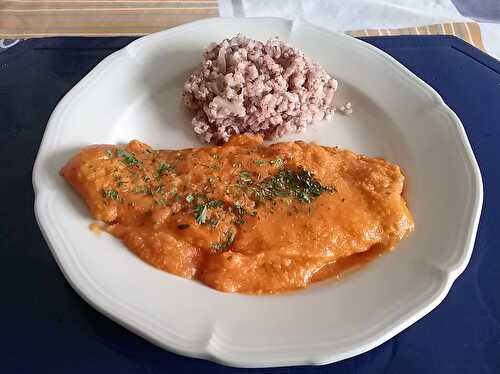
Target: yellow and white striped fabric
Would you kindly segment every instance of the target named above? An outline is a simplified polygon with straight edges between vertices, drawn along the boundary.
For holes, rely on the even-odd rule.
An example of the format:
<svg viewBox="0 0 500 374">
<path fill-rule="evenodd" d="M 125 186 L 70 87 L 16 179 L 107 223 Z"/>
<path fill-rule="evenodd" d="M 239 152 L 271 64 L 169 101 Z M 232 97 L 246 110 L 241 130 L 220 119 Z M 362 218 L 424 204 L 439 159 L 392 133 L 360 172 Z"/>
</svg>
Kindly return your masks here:
<svg viewBox="0 0 500 374">
<path fill-rule="evenodd" d="M 54 36 L 128 36 L 143 35 L 151 33 L 198 19 L 218 16 L 218 0 L 51 0 L 0 0 L 0 38 L 24 38 Z"/>
<path fill-rule="evenodd" d="M 9 39 L 56 36 L 141 36 L 188 22 L 218 15 L 218 0 L 0 0 L 0 38 Z M 428 26 L 394 29 L 376 29 L 348 31 L 347 33 L 354 36 L 398 35 L 454 35 L 484 50 L 481 34 L 478 24 L 473 22 L 465 23 L 448 23 Z"/>
</svg>

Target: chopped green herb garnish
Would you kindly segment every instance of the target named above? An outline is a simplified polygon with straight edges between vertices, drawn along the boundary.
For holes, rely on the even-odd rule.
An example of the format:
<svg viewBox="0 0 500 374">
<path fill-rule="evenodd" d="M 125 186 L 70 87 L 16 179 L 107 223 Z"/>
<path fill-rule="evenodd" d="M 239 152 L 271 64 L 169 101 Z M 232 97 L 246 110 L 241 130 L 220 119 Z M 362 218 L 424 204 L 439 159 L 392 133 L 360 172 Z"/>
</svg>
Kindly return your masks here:
<svg viewBox="0 0 500 374">
<path fill-rule="evenodd" d="M 235 222 L 234 220 L 234 224 L 239 225 L 240 225 L 246 222 L 244 220 L 243 218 L 246 213 L 247 213 L 246 210 L 239 200 L 234 203 L 234 210 L 233 207 L 230 207 L 230 211 L 234 212 L 235 210 L 236 217 L 237 215 Z"/>
<path fill-rule="evenodd" d="M 266 191 L 265 189 L 257 188 L 251 188 L 252 193 L 253 191 L 254 196 L 257 201 L 262 201 L 266 198 L 265 197 L 264 191 Z"/>
<path fill-rule="evenodd" d="M 236 231 L 234 230 L 228 230 L 225 235 L 225 240 L 221 242 L 214 243 L 211 245 L 212 249 L 213 249 L 219 252 L 223 251 L 228 249 L 234 241 L 236 236 Z"/>
<path fill-rule="evenodd" d="M 238 217 L 234 222 L 235 225 L 241 225 L 245 223 L 246 222 L 242 219 L 244 218 Z"/>
<path fill-rule="evenodd" d="M 265 164 L 266 161 L 264 160 L 260 160 L 261 159 L 257 160 L 254 160 L 254 163 L 259 166 L 263 166 L 261 165 Z"/>
<path fill-rule="evenodd" d="M 167 165 L 165 163 L 161 163 L 159 167 L 158 172 L 159 175 L 163 175 L 167 170 Z"/>
<path fill-rule="evenodd" d="M 190 227 L 190 225 L 188 224 L 180 224 L 176 226 L 178 227 L 177 228 L 181 229 L 179 230 L 184 230 Z"/>
<path fill-rule="evenodd" d="M 232 185 L 229 186 L 233 186 L 241 189 L 245 189 L 249 187 L 245 184 L 241 183 L 236 183 Z"/>
<path fill-rule="evenodd" d="M 311 196 L 307 193 L 303 191 L 298 191 L 297 193 L 297 197 L 307 203 L 310 203 L 311 201 Z"/>
<path fill-rule="evenodd" d="M 186 199 L 187 202 L 190 203 L 194 200 L 194 195 L 192 194 L 188 194 L 185 199 Z"/>
<path fill-rule="evenodd" d="M 173 174 L 175 175 L 176 173 L 175 166 L 168 163 L 164 163 L 162 162 L 159 167 L 158 170 L 158 175 L 161 176 L 168 173 Z"/>
<path fill-rule="evenodd" d="M 178 193 L 176 187 L 174 187 L 169 193 L 170 196 L 174 197 L 176 201 L 180 201 L 181 197 Z"/>
<path fill-rule="evenodd" d="M 241 180 L 245 182 L 251 182 L 251 176 L 249 172 L 247 171 L 241 171 L 239 174 Z"/>
<path fill-rule="evenodd" d="M 236 235 L 236 231 L 232 230 L 228 233 L 228 235 L 227 246 L 231 245 L 234 241 Z"/>
<path fill-rule="evenodd" d="M 115 190 L 103 190 L 102 193 L 104 198 L 108 198 L 113 200 L 117 200 L 119 196 L 119 193 Z"/>
<path fill-rule="evenodd" d="M 215 208 L 222 207 L 224 206 L 224 202 L 221 200 L 211 200 L 206 204 L 208 208 Z"/>
<path fill-rule="evenodd" d="M 211 246 L 211 248 L 217 251 L 223 251 L 226 247 L 225 242 L 216 242 L 218 243 L 213 243 Z"/>
<path fill-rule="evenodd" d="M 215 217 L 210 217 L 212 218 L 208 219 L 207 223 L 212 226 L 216 227 L 218 225 L 219 221 L 219 219 Z"/>
<path fill-rule="evenodd" d="M 133 192 L 137 194 L 152 195 L 153 193 L 149 187 L 145 185 L 144 186 L 138 187 L 135 188 Z"/>
<path fill-rule="evenodd" d="M 212 164 L 210 167 L 211 169 L 215 171 L 219 171 L 222 170 L 222 166 L 219 164 Z"/>
<path fill-rule="evenodd" d="M 206 204 L 202 204 L 195 207 L 195 217 L 196 223 L 200 224 L 204 224 L 207 218 L 207 216 L 208 208 Z"/>
<path fill-rule="evenodd" d="M 156 205 L 161 207 L 164 206 L 168 205 L 168 201 L 162 197 L 163 198 L 155 199 L 154 202 Z"/>
<path fill-rule="evenodd" d="M 153 194 L 157 193 L 159 194 L 163 194 L 164 190 L 164 185 L 161 184 L 159 185 L 153 190 L 152 191 Z"/>
<path fill-rule="evenodd" d="M 136 158 L 133 154 L 126 151 L 123 149 L 119 148 L 115 151 L 117 156 L 122 158 L 121 162 L 122 161 L 125 165 L 132 166 L 141 164 L 142 163 L 138 160 Z"/>
<path fill-rule="evenodd" d="M 234 204 L 234 205 L 236 209 L 238 214 L 240 215 L 244 215 L 246 212 L 246 211 L 242 204 L 238 201 L 237 200 Z"/>
<path fill-rule="evenodd" d="M 303 202 L 310 203 L 313 198 L 317 197 L 323 192 L 336 192 L 335 188 L 324 187 L 319 183 L 309 171 L 302 169 L 295 171 L 288 169 L 280 171 L 272 177 L 263 182 L 260 186 L 251 189 L 257 201 L 258 200 L 269 200 L 275 197 L 294 197 Z"/>
<path fill-rule="evenodd" d="M 278 158 L 274 159 L 276 160 L 272 160 L 271 159 L 270 164 L 274 165 L 278 167 L 281 167 L 283 164 L 283 159 L 278 157 Z"/>
<path fill-rule="evenodd" d="M 208 209 L 218 208 L 224 206 L 224 202 L 221 200 L 211 200 L 207 202 L 204 202 L 195 206 L 193 211 L 195 214 L 195 218 L 197 223 L 199 224 L 203 224 L 205 223 L 207 219 Z"/>
</svg>

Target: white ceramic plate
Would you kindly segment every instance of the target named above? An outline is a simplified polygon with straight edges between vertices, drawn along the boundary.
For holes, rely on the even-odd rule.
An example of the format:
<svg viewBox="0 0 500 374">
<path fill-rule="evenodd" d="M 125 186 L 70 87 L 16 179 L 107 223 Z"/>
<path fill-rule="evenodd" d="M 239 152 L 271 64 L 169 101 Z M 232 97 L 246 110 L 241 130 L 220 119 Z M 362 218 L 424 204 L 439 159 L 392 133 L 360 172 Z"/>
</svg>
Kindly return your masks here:
<svg viewBox="0 0 500 374">
<path fill-rule="evenodd" d="M 188 24 L 142 38 L 104 60 L 63 98 L 50 118 L 34 169 L 33 178 L 36 195 L 35 211 L 40 227 L 63 273 L 80 295 L 98 310 L 140 335 L 166 349 L 189 356 L 205 358 L 234 366 L 251 367 L 329 363 L 362 353 L 384 342 L 429 312 L 442 301 L 454 281 L 467 265 L 472 250 L 482 203 L 482 186 L 480 173 L 461 123 L 436 92 L 388 55 L 365 43 L 345 35 L 328 32 L 306 24 L 274 19 L 211 19 Z M 85 205 L 58 174 L 59 169 L 81 147 L 95 143 L 120 143 L 136 138 L 163 149 L 200 146 L 181 107 L 181 92 L 184 80 L 199 62 L 204 46 L 239 33 L 263 40 L 276 36 L 288 41 L 324 66 L 340 83 L 338 103 L 348 99 L 354 104 L 354 114 L 349 117 L 337 115 L 329 122 L 312 127 L 305 134 L 288 137 L 332 146 L 337 145 L 370 155 L 382 157 L 401 166 L 408 177 L 407 199 L 415 218 L 416 229 L 409 239 L 399 244 L 395 250 L 341 281 L 323 281 L 305 290 L 276 296 L 250 296 L 220 293 L 198 283 L 157 270 L 138 259 L 119 242 L 108 235 L 96 236 L 87 229 L 91 219 Z"/>
</svg>

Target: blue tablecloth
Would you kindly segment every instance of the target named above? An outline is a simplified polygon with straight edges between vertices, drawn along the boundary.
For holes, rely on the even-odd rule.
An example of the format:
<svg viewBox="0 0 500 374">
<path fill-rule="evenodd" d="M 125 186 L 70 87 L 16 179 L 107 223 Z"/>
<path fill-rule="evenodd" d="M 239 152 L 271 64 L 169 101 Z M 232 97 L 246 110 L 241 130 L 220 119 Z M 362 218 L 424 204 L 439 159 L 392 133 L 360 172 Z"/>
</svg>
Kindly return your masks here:
<svg viewBox="0 0 500 374">
<path fill-rule="evenodd" d="M 386 51 L 435 88 L 462 120 L 481 168 L 485 191 L 484 207 L 473 256 L 465 272 L 456 282 L 444 302 L 428 315 L 394 338 L 379 347 L 357 357 L 326 366 L 266 369 L 259 370 L 227 368 L 211 362 L 181 357 L 162 350 L 129 332 L 94 310 L 75 293 L 64 279 L 40 233 L 34 218 L 31 173 L 33 164 L 49 115 L 63 95 L 104 57 L 127 44 L 133 38 L 56 38 L 24 41 L 0 54 L 0 127 L 1 173 L 0 193 L 3 198 L 0 221 L 0 373 L 175 373 L 179 372 L 276 373 L 500 373 L 500 237 L 496 231 L 500 221 L 500 63 L 456 38 L 436 36 L 432 37 L 380 37 L 364 39 Z"/>
</svg>

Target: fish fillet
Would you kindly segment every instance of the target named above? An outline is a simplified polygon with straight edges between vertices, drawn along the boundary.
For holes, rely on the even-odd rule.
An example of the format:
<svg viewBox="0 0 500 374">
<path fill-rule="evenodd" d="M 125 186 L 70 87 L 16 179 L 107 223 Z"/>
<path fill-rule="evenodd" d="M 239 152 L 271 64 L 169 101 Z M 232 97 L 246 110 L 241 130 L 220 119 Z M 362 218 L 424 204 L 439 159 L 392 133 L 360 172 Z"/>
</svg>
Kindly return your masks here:
<svg viewBox="0 0 500 374">
<path fill-rule="evenodd" d="M 131 141 L 127 146 L 97 145 L 83 149 L 63 167 L 61 174 L 84 199 L 94 219 L 105 222 L 107 231 L 119 239 L 142 260 L 158 268 L 185 278 L 195 279 L 218 290 L 254 294 L 276 293 L 305 287 L 315 280 L 338 275 L 341 264 L 361 263 L 368 258 L 368 254 L 388 250 L 414 229 L 413 219 L 402 196 L 404 177 L 399 167 L 382 159 L 363 156 L 350 151 L 298 141 L 265 146 L 260 137 L 238 136 L 223 146 L 180 150 L 155 150 L 140 141 Z"/>
</svg>

